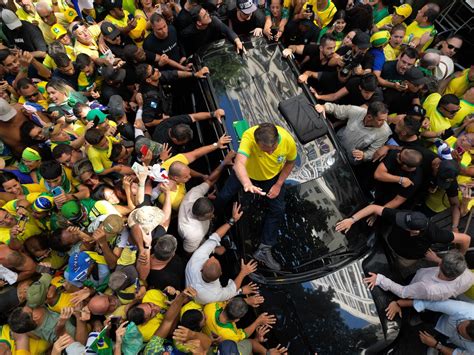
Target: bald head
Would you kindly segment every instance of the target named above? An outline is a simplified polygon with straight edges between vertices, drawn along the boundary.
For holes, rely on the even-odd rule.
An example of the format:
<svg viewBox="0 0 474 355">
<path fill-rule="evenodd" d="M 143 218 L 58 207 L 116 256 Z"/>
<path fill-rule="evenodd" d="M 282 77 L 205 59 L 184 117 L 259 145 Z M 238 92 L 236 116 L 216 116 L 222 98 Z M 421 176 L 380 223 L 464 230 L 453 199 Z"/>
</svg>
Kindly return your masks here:
<svg viewBox="0 0 474 355">
<path fill-rule="evenodd" d="M 185 164 L 181 162 L 177 161 L 171 164 L 169 168 L 168 174 L 169 178 L 179 183 L 185 183 L 191 178 L 190 173 L 190 168 Z"/>
<path fill-rule="evenodd" d="M 105 295 L 95 295 L 95 296 L 91 298 L 88 304 L 88 307 L 92 315 L 105 315 L 107 312 L 109 308 L 109 301 L 107 296 Z"/>
<path fill-rule="evenodd" d="M 206 261 L 203 266 L 201 271 L 203 280 L 208 283 L 218 280 L 222 273 L 221 266 L 219 262 L 216 258 L 212 257 Z"/>
<path fill-rule="evenodd" d="M 431 70 L 438 66 L 440 62 L 440 55 L 437 53 L 429 52 L 425 54 L 424 54 L 420 61 L 420 66 Z"/>
</svg>

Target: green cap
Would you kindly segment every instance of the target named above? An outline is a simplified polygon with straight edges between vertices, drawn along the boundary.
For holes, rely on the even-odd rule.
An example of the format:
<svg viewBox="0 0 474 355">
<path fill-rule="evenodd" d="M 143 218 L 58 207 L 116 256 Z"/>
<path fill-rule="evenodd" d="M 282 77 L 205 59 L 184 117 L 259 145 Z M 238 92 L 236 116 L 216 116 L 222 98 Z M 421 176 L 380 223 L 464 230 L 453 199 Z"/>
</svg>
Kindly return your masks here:
<svg viewBox="0 0 474 355">
<path fill-rule="evenodd" d="M 37 281 L 32 283 L 28 288 L 26 298 L 28 307 L 35 308 L 43 305 L 46 300 L 48 289 L 52 279 L 52 276 L 48 274 L 43 274 L 41 278 Z"/>
<path fill-rule="evenodd" d="M 88 121 L 93 121 L 97 120 L 97 124 L 99 124 L 104 123 L 107 117 L 107 115 L 101 111 L 97 109 L 92 109 L 94 110 L 90 110 L 87 115 L 86 118 Z"/>
<path fill-rule="evenodd" d="M 79 217 L 82 213 L 81 204 L 77 201 L 72 200 L 63 204 L 61 208 L 61 213 L 66 219 L 71 220 Z"/>
</svg>

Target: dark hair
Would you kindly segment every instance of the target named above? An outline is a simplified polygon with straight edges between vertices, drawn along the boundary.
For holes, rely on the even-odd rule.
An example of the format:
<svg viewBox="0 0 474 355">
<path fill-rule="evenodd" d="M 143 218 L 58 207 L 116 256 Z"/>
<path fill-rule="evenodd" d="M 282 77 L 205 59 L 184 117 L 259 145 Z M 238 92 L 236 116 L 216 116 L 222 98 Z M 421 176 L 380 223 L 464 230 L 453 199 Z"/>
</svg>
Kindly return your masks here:
<svg viewBox="0 0 474 355">
<path fill-rule="evenodd" d="M 0 185 L 4 185 L 2 184 L 5 183 L 9 181 L 14 180 L 18 182 L 20 182 L 20 181 L 16 175 L 8 171 L 2 171 L 0 174 Z"/>
<path fill-rule="evenodd" d="M 26 120 L 21 124 L 20 129 L 20 135 L 22 142 L 28 145 L 33 144 L 34 144 L 41 141 L 42 142 L 46 140 L 36 140 L 30 137 L 30 133 L 33 129 L 37 127 L 41 128 L 40 126 L 36 124 L 29 120 Z"/>
<path fill-rule="evenodd" d="M 324 47 L 325 46 L 327 42 L 332 41 L 336 42 L 336 38 L 331 34 L 327 34 L 327 33 L 323 35 L 320 40 L 320 46 Z"/>
<path fill-rule="evenodd" d="M 22 334 L 32 331 L 36 329 L 38 325 L 34 321 L 31 315 L 23 311 L 22 307 L 18 307 L 12 311 L 8 319 L 8 323 L 12 331 L 17 333 Z"/>
<path fill-rule="evenodd" d="M 202 8 L 202 6 L 198 5 L 189 10 L 189 12 L 194 23 L 201 20 L 200 16 L 200 12 Z"/>
<path fill-rule="evenodd" d="M 422 120 L 410 115 L 408 115 L 404 117 L 404 127 L 407 133 L 407 135 L 418 135 L 422 124 Z"/>
<path fill-rule="evenodd" d="M 344 10 L 338 10 L 334 15 L 331 21 L 328 25 L 328 27 L 332 26 L 337 20 L 341 20 L 341 19 L 347 22 L 347 18 L 346 11 Z"/>
<path fill-rule="evenodd" d="M 371 73 L 370 73 L 363 75 L 360 81 L 360 88 L 366 91 L 373 92 L 377 89 L 378 85 L 378 83 L 377 79 L 375 75 Z"/>
<path fill-rule="evenodd" d="M 244 317 L 248 310 L 248 306 L 246 302 L 240 297 L 233 297 L 227 304 L 224 309 L 225 314 L 230 321 L 235 321 Z"/>
<path fill-rule="evenodd" d="M 463 35 L 462 37 L 459 33 L 452 33 L 445 39 L 446 41 L 450 39 L 456 38 L 462 41 L 464 41 Z"/>
<path fill-rule="evenodd" d="M 189 125 L 182 123 L 175 125 L 170 129 L 170 136 L 181 142 L 183 141 L 187 143 L 193 139 L 193 131 Z"/>
<path fill-rule="evenodd" d="M 11 51 L 7 48 L 4 49 L 0 49 L 0 63 L 4 64 L 3 63 L 8 57 L 8 56 L 12 55 Z"/>
<path fill-rule="evenodd" d="M 377 117 L 379 114 L 384 113 L 388 113 L 388 110 L 386 106 L 383 102 L 375 101 L 377 102 L 371 102 L 368 107 L 367 112 L 367 113 L 373 117 Z"/>
<path fill-rule="evenodd" d="M 400 24 L 398 24 L 391 28 L 393 29 L 390 30 L 390 34 L 392 34 L 397 31 L 402 30 L 405 32 L 406 32 L 406 28 L 404 24 L 402 23 Z"/>
<path fill-rule="evenodd" d="M 72 153 L 75 149 L 71 146 L 67 144 L 58 144 L 52 151 L 52 155 L 53 159 L 57 160 L 58 159 L 64 154 L 72 154 Z"/>
<path fill-rule="evenodd" d="M 89 55 L 88 55 L 84 53 L 80 53 L 76 58 L 76 60 L 75 62 L 79 70 L 82 70 L 92 62 L 92 60 Z"/>
<path fill-rule="evenodd" d="M 63 174 L 63 170 L 61 164 L 54 160 L 48 160 L 50 161 L 46 161 L 42 162 L 39 168 L 39 171 L 42 177 L 46 179 L 53 179 L 57 178 Z"/>
<path fill-rule="evenodd" d="M 200 332 L 202 328 L 201 325 L 202 320 L 203 321 L 204 317 L 202 312 L 196 309 L 190 309 L 183 313 L 183 314 L 180 321 L 181 325 L 195 332 Z"/>
<path fill-rule="evenodd" d="M 85 134 L 85 139 L 89 144 L 94 145 L 95 145 L 101 142 L 104 137 L 104 133 L 98 129 L 96 128 L 92 128 L 88 130 L 87 130 Z"/>
<path fill-rule="evenodd" d="M 166 22 L 165 18 L 162 15 L 155 12 L 155 14 L 154 12 L 150 18 L 150 22 L 152 25 L 161 21 L 165 21 Z"/>
<path fill-rule="evenodd" d="M 81 113 L 81 110 L 85 108 L 90 107 L 88 105 L 84 103 L 78 102 L 73 108 L 73 112 L 76 117 L 79 117 Z"/>
<path fill-rule="evenodd" d="M 259 124 L 258 128 L 254 131 L 254 137 L 256 142 L 264 145 L 270 147 L 274 145 L 274 144 L 278 142 L 278 132 L 277 128 L 274 124 L 266 122 L 264 123 Z"/>
<path fill-rule="evenodd" d="M 400 59 L 402 56 L 406 56 L 413 59 L 418 59 L 418 53 L 416 49 L 411 47 L 406 47 L 400 55 Z"/>
<path fill-rule="evenodd" d="M 141 64 L 139 64 L 136 68 L 136 77 L 140 83 L 144 83 L 146 81 L 148 74 L 148 70 L 149 64 L 143 63 Z"/>
<path fill-rule="evenodd" d="M 56 229 L 50 233 L 48 237 L 49 241 L 50 247 L 54 250 L 61 252 L 67 252 L 70 250 L 71 246 L 64 244 L 62 237 L 63 233 L 67 230 L 63 229 Z"/>
<path fill-rule="evenodd" d="M 413 149 L 404 148 L 399 152 L 405 151 L 405 158 L 406 158 L 405 162 L 404 162 L 406 166 L 413 168 L 419 167 L 421 164 L 423 159 L 423 155 L 417 150 Z"/>
<path fill-rule="evenodd" d="M 43 250 L 50 248 L 50 244 L 49 240 L 48 235 L 42 234 L 38 234 L 40 235 L 35 235 L 25 240 L 24 243 L 25 248 L 29 251 L 29 249 L 31 246 L 31 244 L 36 244 L 37 245 Z"/>
<path fill-rule="evenodd" d="M 86 172 L 92 172 L 93 174 L 94 170 L 92 164 L 87 158 L 85 158 L 78 161 L 76 162 L 73 167 L 73 176 L 79 178 L 79 176 Z"/>
<path fill-rule="evenodd" d="M 19 90 L 25 89 L 30 86 L 36 86 L 30 78 L 22 78 L 18 80 L 16 84 L 16 89 Z"/>
<path fill-rule="evenodd" d="M 428 3 L 427 5 L 426 3 L 427 9 L 424 14 L 425 17 L 427 17 L 427 21 L 432 24 L 436 19 L 438 16 L 440 12 L 440 6 L 434 3 Z"/>
<path fill-rule="evenodd" d="M 104 183 L 102 183 L 97 186 L 91 191 L 90 198 L 91 198 L 97 201 L 101 200 L 105 200 L 105 189 L 108 188 L 113 189 L 113 188 Z"/>
<path fill-rule="evenodd" d="M 113 143 L 112 146 L 111 152 L 109 158 L 111 161 L 115 161 L 120 155 L 125 147 L 121 144 L 123 143 Z"/>
<path fill-rule="evenodd" d="M 134 44 L 128 44 L 124 47 L 123 52 L 123 57 L 126 62 L 130 62 L 130 63 L 134 61 L 136 53 L 138 49 L 138 47 Z"/>
<path fill-rule="evenodd" d="M 437 107 L 441 107 L 444 106 L 451 104 L 458 105 L 460 104 L 460 100 L 456 95 L 452 94 L 445 94 L 447 95 L 443 95 L 439 101 Z"/>
<path fill-rule="evenodd" d="M 214 206 L 210 199 L 206 197 L 200 197 L 193 203 L 192 210 L 193 215 L 197 217 L 203 217 L 210 213 L 214 211 Z"/>
<path fill-rule="evenodd" d="M 143 309 L 137 307 L 141 304 L 136 304 L 129 309 L 127 313 L 127 320 L 131 322 L 133 322 L 137 325 L 139 325 L 145 323 L 145 313 Z"/>
<path fill-rule="evenodd" d="M 346 11 L 347 13 L 347 24 L 345 29 L 346 33 L 352 30 L 358 29 L 364 32 L 368 32 L 372 28 L 373 20 L 373 12 L 372 7 L 368 4 L 359 4 Z"/>
<path fill-rule="evenodd" d="M 61 68 L 66 67 L 71 63 L 71 59 L 69 58 L 67 54 L 63 53 L 58 53 L 52 56 L 52 57 L 54 61 L 58 68 Z"/>
<path fill-rule="evenodd" d="M 159 238 L 156 242 L 153 253 L 154 253 L 154 256 L 157 260 L 164 261 L 170 260 L 174 255 L 176 251 L 177 247 L 177 240 L 173 235 L 169 234 L 165 234 Z"/>
</svg>

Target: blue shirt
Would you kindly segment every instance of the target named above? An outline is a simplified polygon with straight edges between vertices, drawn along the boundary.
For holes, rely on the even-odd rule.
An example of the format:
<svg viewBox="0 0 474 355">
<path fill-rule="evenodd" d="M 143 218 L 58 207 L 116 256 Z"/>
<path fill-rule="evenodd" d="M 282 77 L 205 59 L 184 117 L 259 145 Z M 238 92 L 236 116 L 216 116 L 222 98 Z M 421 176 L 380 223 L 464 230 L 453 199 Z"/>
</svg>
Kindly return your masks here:
<svg viewBox="0 0 474 355">
<path fill-rule="evenodd" d="M 466 320 L 474 320 L 474 304 L 455 300 L 437 301 L 439 302 L 431 301 L 415 300 L 413 305 L 416 311 L 420 312 L 426 309 L 437 312 L 440 312 L 444 314 L 438 320 L 435 329 L 449 338 L 450 342 L 457 346 L 452 355 L 470 354 L 474 354 L 474 342 L 464 338 L 457 332 L 457 328 L 460 323 Z"/>
<path fill-rule="evenodd" d="M 371 48 L 369 52 L 372 56 L 374 60 L 372 70 L 375 71 L 382 71 L 383 67 L 385 63 L 385 56 L 382 48 Z"/>
</svg>

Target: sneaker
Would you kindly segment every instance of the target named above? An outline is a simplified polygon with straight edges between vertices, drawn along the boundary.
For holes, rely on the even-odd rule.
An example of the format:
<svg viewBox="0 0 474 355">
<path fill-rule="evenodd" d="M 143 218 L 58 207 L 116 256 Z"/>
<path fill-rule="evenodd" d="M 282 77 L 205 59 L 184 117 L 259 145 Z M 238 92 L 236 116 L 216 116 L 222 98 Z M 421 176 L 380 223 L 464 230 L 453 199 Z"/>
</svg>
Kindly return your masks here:
<svg viewBox="0 0 474 355">
<path fill-rule="evenodd" d="M 259 248 L 253 255 L 254 258 L 259 261 L 266 265 L 268 268 L 274 270 L 279 271 L 281 270 L 281 266 L 273 257 L 271 251 L 271 247 L 267 246 L 263 247 L 259 247 Z"/>
</svg>

